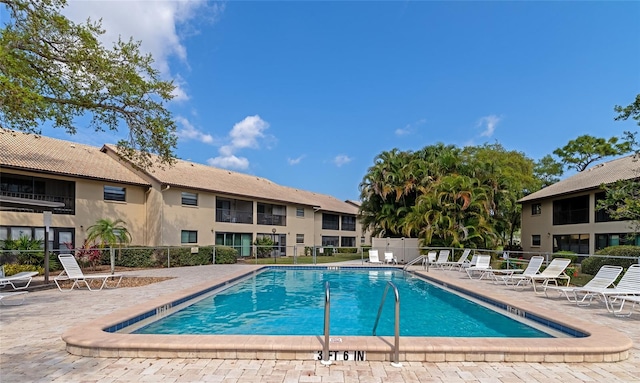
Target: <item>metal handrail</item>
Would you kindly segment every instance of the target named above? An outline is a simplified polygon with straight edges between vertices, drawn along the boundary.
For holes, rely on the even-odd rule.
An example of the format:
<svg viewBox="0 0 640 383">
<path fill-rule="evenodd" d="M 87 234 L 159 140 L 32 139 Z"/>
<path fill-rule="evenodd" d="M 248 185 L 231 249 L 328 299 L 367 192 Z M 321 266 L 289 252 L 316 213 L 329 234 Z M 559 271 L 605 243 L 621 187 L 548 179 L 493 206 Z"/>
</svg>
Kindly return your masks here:
<svg viewBox="0 0 640 383">
<path fill-rule="evenodd" d="M 420 255 L 420 256 L 414 259 L 408 263 L 403 267 L 403 271 L 407 270 L 408 267 L 424 259 L 428 256 L 426 255 Z"/>
<path fill-rule="evenodd" d="M 328 280 L 325 285 L 325 299 L 324 322 L 324 336 L 323 357 L 321 363 L 326 365 L 330 365 L 332 363 L 329 359 L 329 353 L 330 333 L 329 329 L 330 317 L 330 285 Z"/>
<path fill-rule="evenodd" d="M 402 366 L 399 362 L 399 337 L 400 315 L 400 299 L 398 290 L 396 286 L 390 281 L 388 281 L 386 286 L 382 297 L 378 312 L 373 329 L 373 336 L 375 336 L 377 327 L 388 291 L 390 286 L 393 288 L 395 295 L 395 313 L 394 326 L 395 342 L 394 359 L 391 365 L 398 366 Z"/>
</svg>

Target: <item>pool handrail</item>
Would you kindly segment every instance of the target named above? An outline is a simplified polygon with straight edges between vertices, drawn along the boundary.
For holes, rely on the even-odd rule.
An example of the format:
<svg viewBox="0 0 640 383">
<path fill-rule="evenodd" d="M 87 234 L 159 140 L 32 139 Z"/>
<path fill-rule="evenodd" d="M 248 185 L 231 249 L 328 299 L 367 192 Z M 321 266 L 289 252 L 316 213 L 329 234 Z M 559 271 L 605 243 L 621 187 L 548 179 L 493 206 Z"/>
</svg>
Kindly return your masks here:
<svg viewBox="0 0 640 383">
<path fill-rule="evenodd" d="M 329 353 L 330 333 L 329 329 L 330 319 L 330 284 L 328 280 L 325 284 L 325 299 L 324 322 L 324 334 L 323 357 L 321 363 L 324 365 L 329 365 L 332 363 L 329 359 Z"/>
<path fill-rule="evenodd" d="M 377 327 L 388 291 L 390 286 L 393 288 L 395 295 L 395 308 L 394 331 L 394 350 L 394 359 L 392 362 L 392 366 L 396 367 L 400 367 L 402 366 L 399 360 L 399 336 L 400 314 L 400 301 L 399 292 L 396 286 L 390 281 L 388 281 L 383 294 L 379 308 L 374 325 L 373 330 L 373 336 L 375 336 Z"/>
<path fill-rule="evenodd" d="M 405 271 L 409 268 L 408 267 L 420 261 L 424 260 L 424 259 L 428 256 L 423 254 L 409 262 L 403 267 L 403 271 Z M 427 266 L 425 267 L 428 267 L 428 263 L 427 261 Z M 427 269 L 428 271 L 428 268 Z"/>
</svg>

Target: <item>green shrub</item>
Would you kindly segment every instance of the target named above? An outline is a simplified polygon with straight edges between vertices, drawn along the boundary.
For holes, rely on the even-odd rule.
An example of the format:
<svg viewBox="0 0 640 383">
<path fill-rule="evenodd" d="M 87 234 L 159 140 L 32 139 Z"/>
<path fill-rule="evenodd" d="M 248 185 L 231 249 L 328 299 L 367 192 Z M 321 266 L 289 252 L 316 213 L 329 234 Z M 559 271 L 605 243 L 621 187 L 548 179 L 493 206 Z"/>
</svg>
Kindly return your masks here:
<svg viewBox="0 0 640 383">
<path fill-rule="evenodd" d="M 44 268 L 39 266 L 24 264 L 5 264 L 4 267 L 5 276 L 9 276 L 14 275 L 20 272 L 25 272 L 36 271 L 40 274 L 44 274 Z"/>
<path fill-rule="evenodd" d="M 215 264 L 235 264 L 237 261 L 238 251 L 233 248 L 225 246 L 217 246 L 216 249 Z"/>
<path fill-rule="evenodd" d="M 119 257 L 117 248 L 116 251 L 116 266 L 135 268 L 144 268 L 155 267 L 157 264 L 154 250 L 149 248 L 126 248 L 128 249 L 123 249 Z M 106 251 L 107 260 L 109 256 L 109 251 Z"/>
<path fill-rule="evenodd" d="M 357 253 L 357 248 L 354 248 L 350 247 L 348 248 L 339 248 L 337 249 L 337 253 L 346 254 L 353 254 Z"/>
<path fill-rule="evenodd" d="M 596 255 L 606 255 L 615 256 L 634 257 L 630 259 L 601 257 L 592 256 L 582 261 L 581 266 L 581 272 L 586 274 L 595 275 L 600 268 L 604 265 L 614 265 L 621 266 L 626 269 L 631 265 L 637 263 L 640 256 L 640 246 L 633 246 L 626 245 L 622 246 L 613 246 L 602 249 L 596 252 Z"/>
<path fill-rule="evenodd" d="M 574 252 L 572 251 L 560 251 L 553 254 L 552 255 L 552 259 L 559 258 L 565 258 L 570 259 L 572 264 L 574 264 L 578 263 L 579 256 Z"/>
</svg>

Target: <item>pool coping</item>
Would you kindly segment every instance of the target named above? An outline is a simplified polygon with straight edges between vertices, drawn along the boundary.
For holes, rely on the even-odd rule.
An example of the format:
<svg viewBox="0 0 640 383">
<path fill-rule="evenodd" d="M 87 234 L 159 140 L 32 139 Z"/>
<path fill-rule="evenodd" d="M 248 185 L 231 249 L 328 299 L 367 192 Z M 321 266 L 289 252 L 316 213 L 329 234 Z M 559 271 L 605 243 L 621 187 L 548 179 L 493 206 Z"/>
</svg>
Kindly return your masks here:
<svg viewBox="0 0 640 383">
<path fill-rule="evenodd" d="M 317 360 L 316 352 L 323 350 L 324 336 L 203 335 L 174 335 L 126 334 L 104 331 L 133 318 L 137 318 L 154 309 L 165 307 L 169 304 L 248 276 L 268 266 L 253 266 L 248 269 L 220 278 L 125 308 L 67 330 L 62 336 L 68 352 L 75 355 L 94 357 L 194 358 L 229 359 Z M 531 294 L 530 290 L 509 295 L 499 291 L 484 291 L 478 281 L 452 277 L 451 273 L 439 271 L 413 271 L 418 275 L 449 288 L 469 292 L 523 311 L 534 313 L 539 319 L 551 321 L 588 335 L 580 338 L 454 338 L 428 337 L 400 337 L 399 361 L 442 362 L 458 361 L 517 362 L 614 362 L 627 359 L 633 343 L 627 336 L 613 329 L 568 316 L 562 313 L 517 300 L 517 294 Z M 330 351 L 366 351 L 366 360 L 391 361 L 394 357 L 394 337 L 376 336 L 340 336 L 333 338 L 329 346 Z"/>
</svg>

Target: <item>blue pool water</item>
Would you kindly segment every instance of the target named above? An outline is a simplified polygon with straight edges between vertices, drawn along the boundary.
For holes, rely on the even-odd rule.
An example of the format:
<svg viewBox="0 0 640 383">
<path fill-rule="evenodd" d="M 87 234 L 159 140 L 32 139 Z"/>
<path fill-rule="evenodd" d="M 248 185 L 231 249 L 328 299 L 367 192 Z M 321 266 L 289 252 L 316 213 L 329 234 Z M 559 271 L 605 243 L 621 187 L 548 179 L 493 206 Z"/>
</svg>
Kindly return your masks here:
<svg viewBox="0 0 640 383">
<path fill-rule="evenodd" d="M 330 270 L 270 269 L 181 310 L 135 331 L 139 334 L 219 334 L 292 335 L 322 335 L 324 330 L 324 292 L 325 282 L 329 281 L 331 290 L 330 331 L 332 336 L 370 336 L 387 281 L 391 281 L 398 287 L 401 305 L 401 336 L 492 337 L 553 337 L 548 334 L 443 289 L 399 270 L 364 270 L 352 269 Z M 375 335 L 390 336 L 394 334 L 394 294 L 390 288 Z"/>
</svg>

